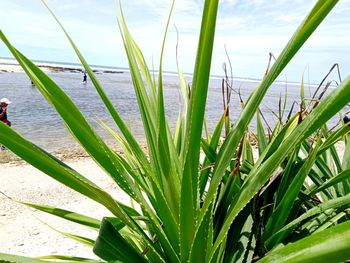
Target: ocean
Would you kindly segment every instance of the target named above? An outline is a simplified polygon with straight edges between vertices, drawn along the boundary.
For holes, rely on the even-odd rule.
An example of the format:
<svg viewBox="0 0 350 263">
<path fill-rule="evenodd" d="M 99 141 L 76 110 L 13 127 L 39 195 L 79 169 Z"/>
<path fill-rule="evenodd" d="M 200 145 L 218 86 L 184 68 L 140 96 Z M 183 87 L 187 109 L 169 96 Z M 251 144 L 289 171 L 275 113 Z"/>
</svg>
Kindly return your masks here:
<svg viewBox="0 0 350 263">
<path fill-rule="evenodd" d="M 0 72 L 0 97 L 6 97 L 13 102 L 8 109 L 8 116 L 13 128 L 28 140 L 49 151 L 54 151 L 79 147 L 67 130 L 59 116 L 30 81 L 25 73 L 15 72 Z M 99 121 L 103 121 L 113 128 L 117 129 L 92 84 L 89 80 L 86 84 L 82 83 L 83 76 L 81 72 L 67 71 L 47 73 L 71 98 L 77 105 L 89 122 L 106 141 L 111 144 L 115 143 L 112 137 L 100 126 Z M 142 123 L 130 74 L 126 71 L 121 71 L 116 73 L 99 71 L 97 76 L 114 105 L 140 143 L 144 143 L 145 141 Z M 280 96 L 283 100 L 287 90 L 287 114 L 294 100 L 298 103 L 294 106 L 294 112 L 299 109 L 300 95 L 300 85 L 293 83 L 278 83 L 271 86 L 261 105 L 261 109 L 268 123 L 273 127 L 277 120 Z M 178 77 L 173 74 L 166 74 L 164 78 L 164 90 L 166 113 L 171 129 L 174 128 L 181 106 L 181 96 Z M 206 118 L 209 130 L 213 130 L 223 111 L 222 92 L 221 85 L 222 79 L 214 76 L 210 81 L 206 112 Z M 240 92 L 245 102 L 249 95 L 258 85 L 257 81 L 235 79 L 233 83 L 233 89 Z M 241 110 L 241 106 L 238 94 L 232 91 L 230 115 L 234 124 Z M 311 98 L 316 86 L 305 85 L 305 95 Z M 330 126 L 335 124 L 339 121 L 339 117 L 331 120 Z M 252 131 L 256 130 L 256 125 L 254 120 L 250 127 Z M 192 78 L 188 77 L 188 83 Z"/>
</svg>

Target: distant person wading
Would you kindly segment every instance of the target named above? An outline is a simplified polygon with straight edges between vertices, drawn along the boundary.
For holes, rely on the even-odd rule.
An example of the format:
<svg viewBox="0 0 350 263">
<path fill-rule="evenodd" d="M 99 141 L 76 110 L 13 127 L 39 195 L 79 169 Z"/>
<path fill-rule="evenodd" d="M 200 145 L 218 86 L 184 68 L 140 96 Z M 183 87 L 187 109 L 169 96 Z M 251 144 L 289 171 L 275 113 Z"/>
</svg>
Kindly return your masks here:
<svg viewBox="0 0 350 263">
<path fill-rule="evenodd" d="M 87 81 L 87 77 L 86 72 L 84 72 L 83 79 L 83 83 L 86 83 Z"/>
</svg>

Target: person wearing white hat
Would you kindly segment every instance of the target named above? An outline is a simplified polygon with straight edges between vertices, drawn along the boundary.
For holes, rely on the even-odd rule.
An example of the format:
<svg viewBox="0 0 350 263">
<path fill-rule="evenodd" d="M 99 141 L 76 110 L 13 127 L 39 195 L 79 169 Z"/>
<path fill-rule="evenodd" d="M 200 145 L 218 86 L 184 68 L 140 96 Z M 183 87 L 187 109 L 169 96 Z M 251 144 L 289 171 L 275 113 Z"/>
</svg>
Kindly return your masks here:
<svg viewBox="0 0 350 263">
<path fill-rule="evenodd" d="M 11 101 L 6 98 L 2 98 L 0 101 L 1 106 L 0 109 L 0 121 L 3 121 L 1 122 L 8 124 L 6 125 L 11 126 L 11 122 L 7 119 L 7 107 L 10 103 L 11 105 Z"/>
</svg>

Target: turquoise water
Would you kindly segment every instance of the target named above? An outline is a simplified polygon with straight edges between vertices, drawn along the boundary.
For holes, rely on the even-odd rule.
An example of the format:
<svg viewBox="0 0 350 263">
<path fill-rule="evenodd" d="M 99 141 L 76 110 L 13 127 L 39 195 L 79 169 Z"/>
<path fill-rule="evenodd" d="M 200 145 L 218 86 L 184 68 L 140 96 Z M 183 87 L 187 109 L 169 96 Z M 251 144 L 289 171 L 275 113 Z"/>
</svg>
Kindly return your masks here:
<svg viewBox="0 0 350 263">
<path fill-rule="evenodd" d="M 8 117 L 17 131 L 29 140 L 50 151 L 66 148 L 77 147 L 77 144 L 69 133 L 58 115 L 43 97 L 34 85 L 33 87 L 25 73 L 0 73 L 0 97 L 7 97 L 13 102 L 8 109 Z M 112 139 L 105 130 L 98 125 L 98 120 L 105 122 L 115 129 L 113 122 L 90 81 L 86 84 L 82 84 L 82 74 L 71 72 L 59 72 L 49 74 L 68 94 L 93 126 L 108 143 L 112 143 Z M 130 76 L 128 72 L 122 73 L 102 73 L 96 74 L 109 97 L 133 133 L 140 142 L 145 142 L 142 124 Z M 272 86 L 262 104 L 261 109 L 270 125 L 273 126 L 276 120 L 274 113 L 278 113 L 279 97 L 284 95 L 286 88 L 288 92 L 287 110 L 294 101 L 299 101 L 299 85 L 277 84 Z M 178 86 L 178 80 L 176 76 L 167 75 L 164 79 L 165 102 L 167 115 L 171 128 L 173 129 L 181 107 L 181 95 Z M 213 130 L 223 111 L 221 84 L 221 79 L 211 79 L 206 112 L 209 129 Z M 236 79 L 233 86 L 236 92 L 239 88 L 245 101 L 258 83 Z M 233 92 L 231 102 L 231 115 L 233 122 L 237 117 L 241 108 L 237 94 Z M 307 97 L 313 92 L 314 88 L 305 88 Z M 339 119 L 333 119 L 332 124 L 336 123 Z M 250 129 L 254 130 L 254 121 Z"/>
</svg>

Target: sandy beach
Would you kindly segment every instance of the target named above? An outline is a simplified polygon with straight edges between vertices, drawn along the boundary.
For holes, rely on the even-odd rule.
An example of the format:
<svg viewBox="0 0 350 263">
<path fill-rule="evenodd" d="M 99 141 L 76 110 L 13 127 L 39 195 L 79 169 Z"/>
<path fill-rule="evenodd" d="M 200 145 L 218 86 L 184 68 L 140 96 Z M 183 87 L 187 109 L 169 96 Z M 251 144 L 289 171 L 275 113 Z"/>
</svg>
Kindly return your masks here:
<svg viewBox="0 0 350 263">
<path fill-rule="evenodd" d="M 83 66 L 74 65 L 68 64 L 59 64 L 52 62 L 39 62 L 33 61 L 36 66 L 37 66 L 46 73 L 51 73 L 64 72 L 62 71 L 69 72 L 83 72 Z M 24 72 L 24 71 L 17 61 L 13 59 L 0 58 L 0 74 L 1 72 L 5 73 Z M 121 73 L 125 71 L 125 69 L 118 69 L 110 67 L 103 67 L 95 66 L 97 67 L 92 67 L 94 72 L 115 73 Z"/>
<path fill-rule="evenodd" d="M 3 195 L 0 195 L 0 252 L 30 256 L 40 256 L 53 254 L 60 255 L 70 255 L 88 257 L 94 257 L 90 247 L 87 247 L 75 241 L 63 236 L 49 227 L 50 226 L 54 227 L 61 231 L 75 234 L 95 239 L 97 232 L 59 218 L 27 207 L 17 203 L 9 199 Z M 29 165 L 17 161 L 5 164 L 0 164 L 0 191 L 14 199 L 34 203 L 49 205 L 88 215 L 99 219 L 110 214 L 104 207 L 86 198 L 62 185 Z M 129 199 L 121 192 L 113 181 L 89 158 L 79 158 L 66 162 L 72 167 L 110 193 L 121 202 L 128 203 Z"/>
<path fill-rule="evenodd" d="M 24 70 L 22 68 L 16 61 L 8 59 L 0 59 L 0 72 L 24 72 Z M 46 73 L 50 73 L 60 71 L 64 70 L 63 69 L 63 67 L 58 65 L 50 65 L 42 63 L 37 65 Z"/>
<path fill-rule="evenodd" d="M 91 258 L 95 257 L 90 247 L 87 247 L 68 238 L 63 236 L 50 228 L 49 226 L 54 227 L 61 231 L 75 234 L 94 239 L 97 235 L 97 232 L 56 217 L 27 207 L 17 203 L 7 197 L 0 195 L 0 252 L 30 256 L 38 256 L 54 254 L 59 255 L 70 255 L 87 257 Z M 62 185 L 24 162 L 14 158 L 10 158 L 8 163 L 4 163 L 0 164 L 0 191 L 14 199 L 33 203 L 44 204 L 53 206 L 84 214 L 100 219 L 111 214 L 104 207 L 86 198 Z M 66 163 L 94 182 L 109 193 L 119 201 L 125 203 L 129 203 L 129 199 L 104 172 L 94 161 L 87 157 L 79 157 L 73 158 L 70 154 L 70 159 L 66 160 Z M 342 142 L 336 144 L 341 159 L 344 151 L 344 145 Z M 254 154 L 257 159 L 257 150 L 255 149 Z"/>
</svg>

